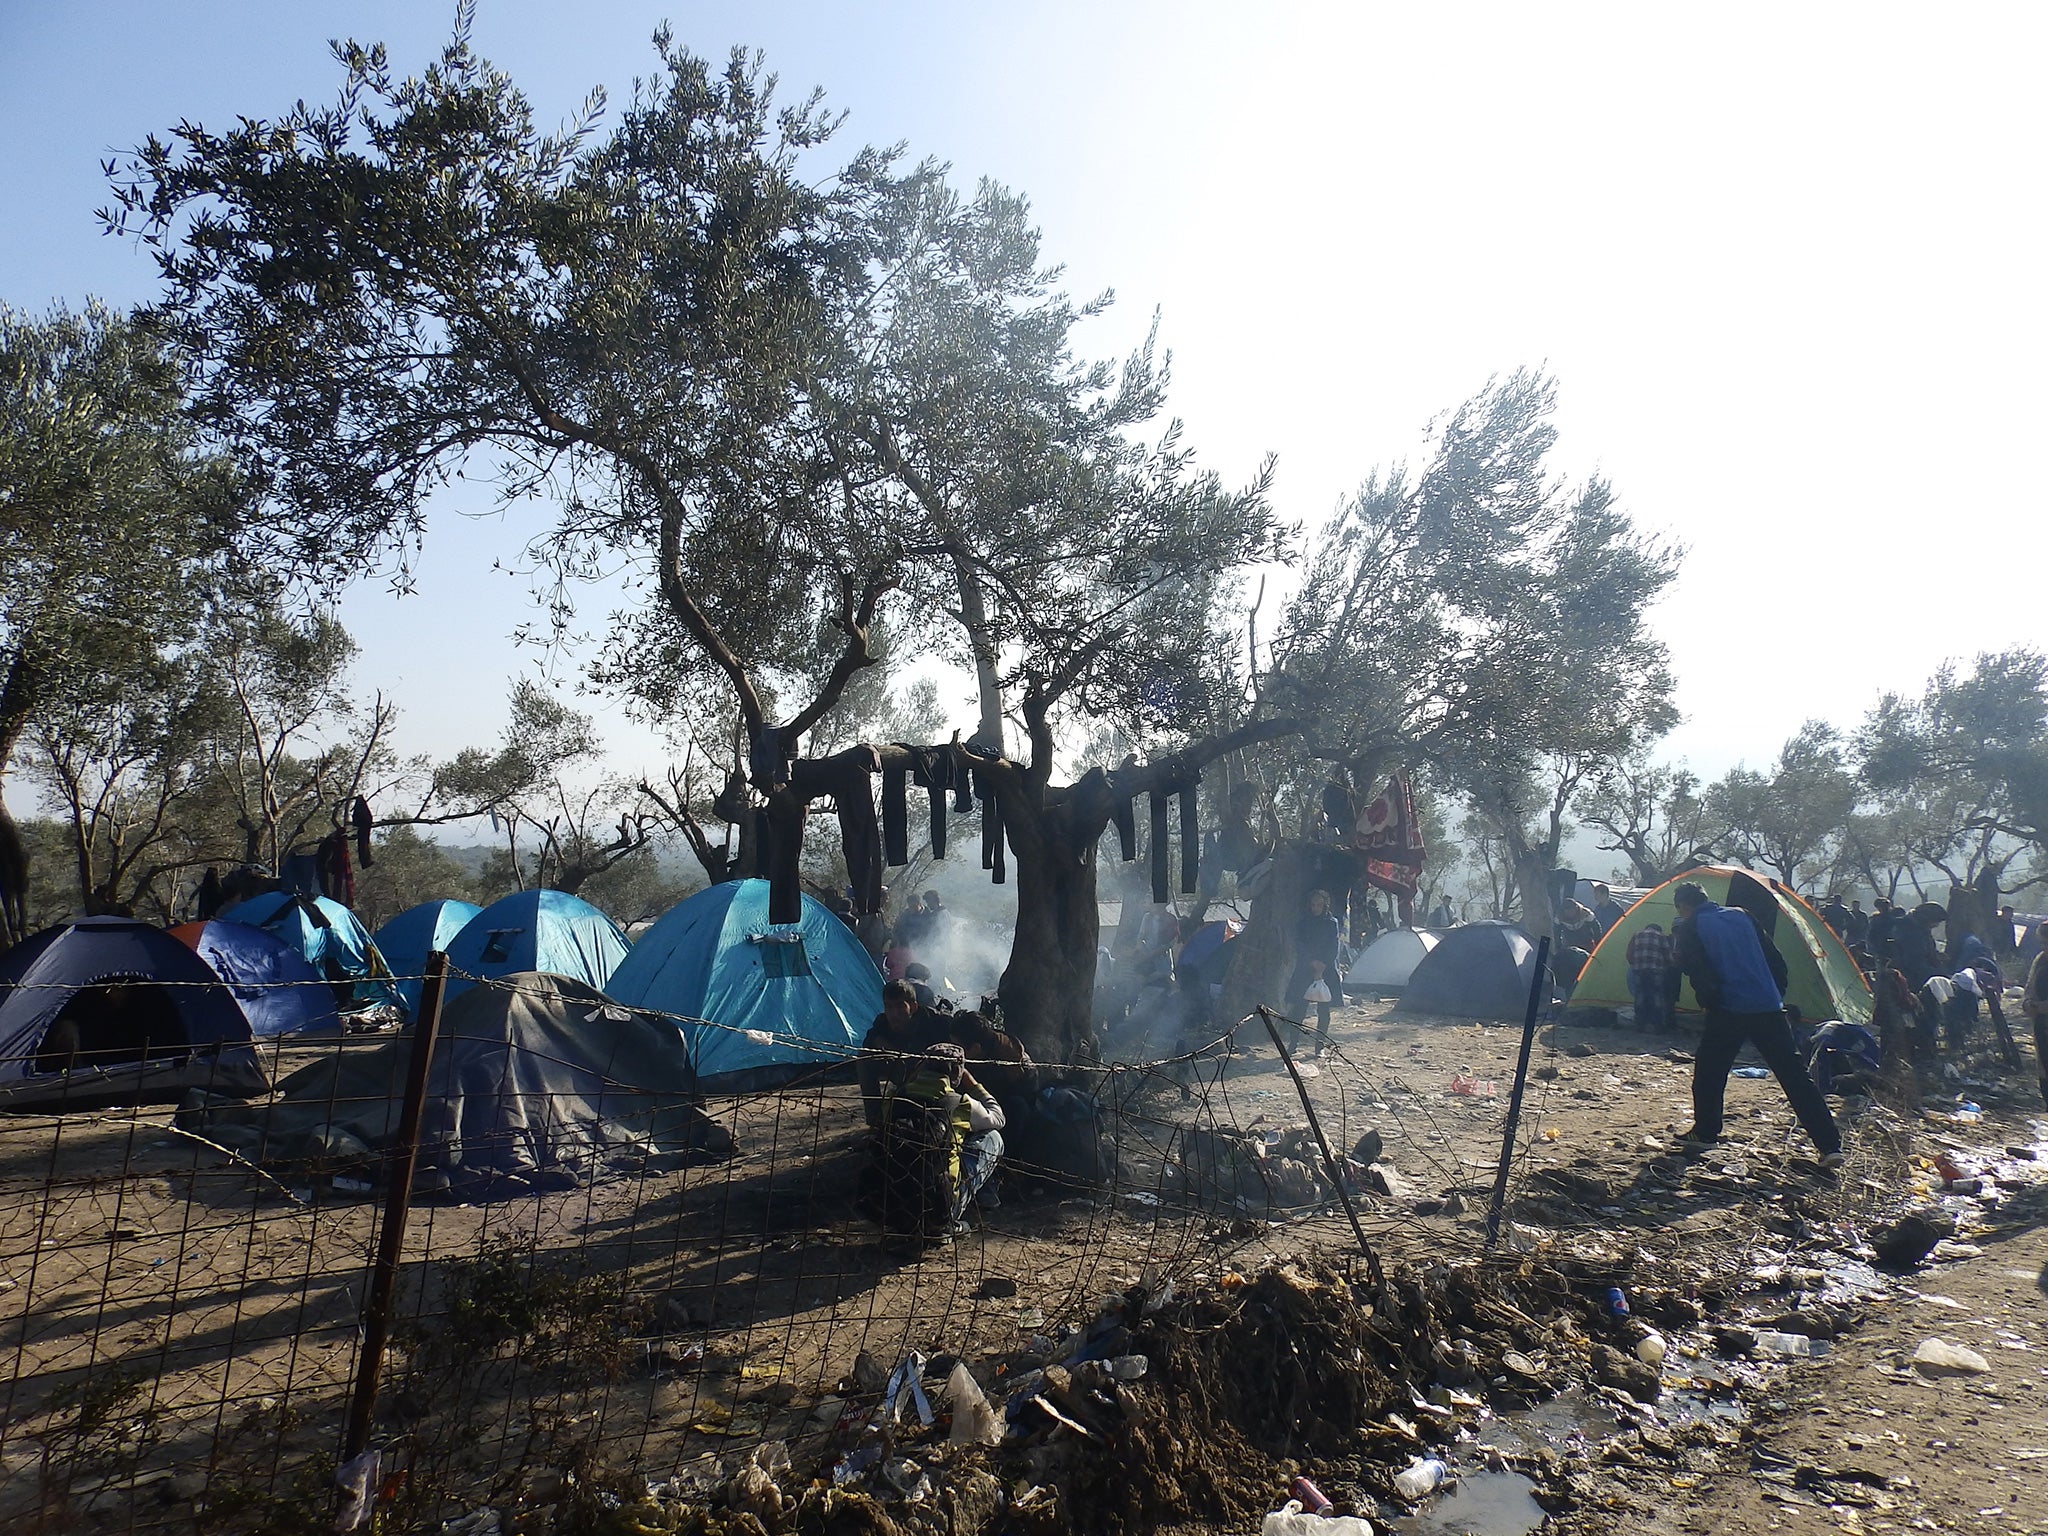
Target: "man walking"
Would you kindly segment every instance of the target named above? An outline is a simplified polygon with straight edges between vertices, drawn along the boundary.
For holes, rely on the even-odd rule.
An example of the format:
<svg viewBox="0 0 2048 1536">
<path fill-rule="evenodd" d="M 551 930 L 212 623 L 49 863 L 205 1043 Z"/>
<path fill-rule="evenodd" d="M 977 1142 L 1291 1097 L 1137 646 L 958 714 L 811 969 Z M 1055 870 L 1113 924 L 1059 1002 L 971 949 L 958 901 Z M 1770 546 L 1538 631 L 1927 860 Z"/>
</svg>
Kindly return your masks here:
<svg viewBox="0 0 2048 1536">
<path fill-rule="evenodd" d="M 1788 969 L 1782 956 L 1752 913 L 1712 903 L 1700 886 L 1688 882 L 1674 890 L 1676 960 L 1706 1014 L 1694 1066 L 1694 1125 L 1678 1139 L 1681 1150 L 1694 1154 L 1717 1142 L 1722 1131 L 1726 1081 L 1743 1044 L 1753 1044 L 1777 1080 L 1828 1170 L 1842 1166 L 1841 1136 L 1824 1098 L 1801 1060 L 1783 1008 Z"/>
</svg>

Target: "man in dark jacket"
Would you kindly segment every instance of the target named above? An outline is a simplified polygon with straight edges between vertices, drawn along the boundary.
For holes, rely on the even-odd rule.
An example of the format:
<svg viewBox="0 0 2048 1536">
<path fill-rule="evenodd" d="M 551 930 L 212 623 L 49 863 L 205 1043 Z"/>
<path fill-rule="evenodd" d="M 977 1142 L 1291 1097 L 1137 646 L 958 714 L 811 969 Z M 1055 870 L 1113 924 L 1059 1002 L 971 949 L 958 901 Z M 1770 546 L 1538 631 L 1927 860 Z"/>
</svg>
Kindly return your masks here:
<svg viewBox="0 0 2048 1536">
<path fill-rule="evenodd" d="M 1888 962 L 1906 975 L 1909 984 L 1916 989 L 1923 987 L 1929 978 L 1942 970 L 1941 952 L 1933 936 L 1933 929 L 1946 921 L 1946 909 L 1935 903 L 1923 903 L 1909 913 L 1895 917 L 1888 946 Z"/>
<path fill-rule="evenodd" d="M 1711 903 L 1700 886 L 1688 882 L 1672 893 L 1678 915 L 1673 934 L 1678 966 L 1689 980 L 1706 1015 L 1694 1072 L 1694 1125 L 1679 1138 L 1681 1150 L 1697 1153 L 1718 1140 L 1722 1130 L 1726 1081 L 1743 1044 L 1754 1044 L 1781 1087 L 1820 1155 L 1823 1167 L 1836 1168 L 1843 1162 L 1840 1133 L 1823 1097 L 1802 1062 L 1783 1008 L 1788 972 L 1783 957 L 1752 913 Z"/>
<path fill-rule="evenodd" d="M 1339 926 L 1331 912 L 1328 892 L 1319 889 L 1310 893 L 1308 909 L 1295 923 L 1295 964 L 1287 986 L 1288 1012 L 1305 1014 L 1312 1007 L 1317 1016 L 1314 1055 L 1321 1055 L 1329 1043 L 1332 1001 L 1338 996 L 1339 980 L 1337 973 Z M 1304 995 L 1317 989 L 1319 1000 L 1311 1001 Z"/>
</svg>

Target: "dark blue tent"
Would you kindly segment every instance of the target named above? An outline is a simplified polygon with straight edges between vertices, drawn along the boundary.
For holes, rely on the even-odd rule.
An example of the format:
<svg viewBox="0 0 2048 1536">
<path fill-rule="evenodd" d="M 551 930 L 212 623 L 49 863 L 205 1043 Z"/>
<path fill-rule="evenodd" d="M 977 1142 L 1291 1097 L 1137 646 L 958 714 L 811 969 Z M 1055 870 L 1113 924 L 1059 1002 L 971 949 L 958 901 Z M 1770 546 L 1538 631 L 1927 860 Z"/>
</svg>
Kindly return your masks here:
<svg viewBox="0 0 2048 1536">
<path fill-rule="evenodd" d="M 1412 972 L 1396 1012 L 1479 1019 L 1520 1020 L 1524 1016 L 1535 971 L 1535 943 L 1518 925 L 1488 921 L 1445 929 L 1435 946 L 1423 957 Z"/>
<path fill-rule="evenodd" d="M 239 922 L 215 920 L 184 924 L 169 930 L 171 936 L 188 946 L 229 987 L 256 1037 L 301 1034 L 333 1034 L 342 1031 L 332 988 L 293 947 L 267 931 Z"/>
<path fill-rule="evenodd" d="M 716 884 L 675 906 L 642 935 L 611 977 L 607 992 L 620 1003 L 678 1017 L 697 1075 L 709 1089 L 752 1085 L 850 1061 L 881 1006 L 882 975 L 846 924 L 809 896 L 802 897 L 800 922 L 786 926 L 769 923 L 769 882 L 753 879 Z"/>
<path fill-rule="evenodd" d="M 65 924 L 33 936 L 0 957 L 0 1102 L 12 1108 L 68 1103 L 178 1099 L 192 1086 L 243 1096 L 268 1087 L 255 1061 L 249 1024 L 232 994 L 193 951 L 161 929 L 130 919 L 103 916 Z"/>
<path fill-rule="evenodd" d="M 334 984 L 337 1003 L 346 1008 L 364 1008 L 382 1004 L 398 1004 L 399 996 L 367 930 L 348 907 L 325 897 L 309 898 L 291 892 L 269 892 L 220 912 L 220 918 L 262 928 L 298 951 L 316 971 Z"/>
<path fill-rule="evenodd" d="M 450 943 L 481 909 L 473 903 L 451 899 L 441 899 L 420 903 L 392 917 L 375 932 L 374 941 L 392 975 L 409 1013 L 417 1014 L 427 954 L 436 951 L 446 952 Z"/>
<path fill-rule="evenodd" d="M 445 996 L 453 997 L 474 984 L 460 977 L 501 977 L 517 972 L 541 972 L 568 977 L 603 991 L 629 946 L 623 934 L 606 914 L 578 897 L 555 890 L 535 889 L 506 896 L 472 917 L 446 948 L 452 972 Z"/>
</svg>

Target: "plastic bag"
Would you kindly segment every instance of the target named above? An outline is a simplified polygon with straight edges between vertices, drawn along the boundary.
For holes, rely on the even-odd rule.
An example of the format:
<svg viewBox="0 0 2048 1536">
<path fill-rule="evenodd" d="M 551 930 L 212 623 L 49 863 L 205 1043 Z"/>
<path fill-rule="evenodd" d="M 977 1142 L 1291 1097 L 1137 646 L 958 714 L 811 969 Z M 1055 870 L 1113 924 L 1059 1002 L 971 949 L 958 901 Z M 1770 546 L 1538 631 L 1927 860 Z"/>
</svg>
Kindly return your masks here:
<svg viewBox="0 0 2048 1536">
<path fill-rule="evenodd" d="M 1299 1500 L 1290 1499 L 1281 1509 L 1265 1514 L 1260 1536 L 1373 1536 L 1373 1528 L 1368 1520 L 1354 1516 L 1323 1516 L 1305 1513 Z"/>
<path fill-rule="evenodd" d="M 1303 995 L 1303 1000 L 1313 1004 L 1325 1004 L 1334 1001 L 1328 982 L 1321 978 L 1317 978 L 1310 983 Z"/>
</svg>

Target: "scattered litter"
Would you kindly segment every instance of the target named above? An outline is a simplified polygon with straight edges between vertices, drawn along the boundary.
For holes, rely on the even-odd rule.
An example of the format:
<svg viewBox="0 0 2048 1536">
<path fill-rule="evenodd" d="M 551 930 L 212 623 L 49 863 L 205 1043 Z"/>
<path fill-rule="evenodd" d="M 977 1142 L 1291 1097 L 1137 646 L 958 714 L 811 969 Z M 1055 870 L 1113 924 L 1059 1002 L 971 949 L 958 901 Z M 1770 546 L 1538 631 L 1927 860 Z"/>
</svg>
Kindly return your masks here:
<svg viewBox="0 0 2048 1536">
<path fill-rule="evenodd" d="M 1262 1522 L 1261 1536 L 1373 1536 L 1374 1529 L 1368 1520 L 1354 1516 L 1330 1516 L 1326 1514 L 1305 1512 L 1299 1500 L 1290 1499 L 1281 1509 L 1268 1513 Z"/>
<path fill-rule="evenodd" d="M 1496 1096 L 1496 1083 L 1492 1080 L 1479 1080 L 1460 1073 L 1454 1075 L 1447 1090 L 1451 1095 L 1491 1098 Z"/>
</svg>

